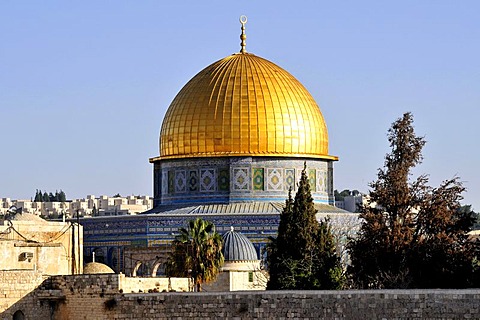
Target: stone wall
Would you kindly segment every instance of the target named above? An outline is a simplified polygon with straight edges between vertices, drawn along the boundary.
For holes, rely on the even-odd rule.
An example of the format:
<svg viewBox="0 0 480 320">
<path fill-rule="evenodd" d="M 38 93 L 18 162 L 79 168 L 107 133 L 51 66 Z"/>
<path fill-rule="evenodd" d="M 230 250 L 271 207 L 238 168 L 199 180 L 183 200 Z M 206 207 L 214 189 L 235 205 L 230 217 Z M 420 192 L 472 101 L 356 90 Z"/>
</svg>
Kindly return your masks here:
<svg viewBox="0 0 480 320">
<path fill-rule="evenodd" d="M 318 291 L 226 292 L 219 293 L 209 292 L 195 293 L 191 292 L 179 293 L 128 293 L 118 291 L 120 278 L 113 275 L 92 275 L 88 276 L 56 276 L 47 281 L 40 287 L 0 315 L 0 319 L 11 319 L 15 311 L 22 310 L 26 319 L 87 319 L 91 320 L 112 319 L 122 320 L 135 319 L 167 319 L 176 318 L 189 319 L 193 318 L 212 319 L 395 319 L 480 319 L 480 289 L 458 290 L 374 290 Z"/>
<path fill-rule="evenodd" d="M 225 270 L 219 274 L 214 282 L 207 284 L 202 284 L 202 291 L 209 292 L 216 292 L 254 290 L 265 290 L 267 281 L 267 279 L 263 272 L 259 270 L 247 271 Z"/>
<path fill-rule="evenodd" d="M 105 310 L 108 310 L 108 302 L 124 293 L 131 293 L 181 291 L 187 291 L 193 286 L 188 278 L 133 278 L 120 274 L 82 275 L 71 275 L 44 277 L 40 272 L 32 270 L 21 270 L 17 271 L 0 271 L 0 319 L 11 319 L 16 311 L 20 310 L 26 315 L 26 319 L 50 319 L 52 314 L 57 319 L 84 319 L 84 315 L 94 315 L 91 319 L 105 319 Z"/>
<path fill-rule="evenodd" d="M 111 318 L 120 320 L 133 319 L 168 319 L 175 318 L 188 319 L 192 318 L 215 319 L 344 319 L 480 319 L 478 300 L 480 296 L 480 290 L 414 290 L 408 291 L 392 290 L 382 291 L 313 291 L 257 292 L 221 293 L 187 293 L 165 294 L 132 294 L 115 297 L 114 307 L 107 311 L 103 316 L 95 319 L 107 319 Z"/>
<path fill-rule="evenodd" d="M 0 270 L 0 313 L 4 312 L 18 301 L 30 294 L 35 288 L 41 284 L 44 279 L 39 271 L 31 270 Z"/>
<path fill-rule="evenodd" d="M 121 292 L 128 293 L 147 292 L 151 291 L 160 292 L 170 292 L 168 291 L 183 292 L 190 291 L 190 288 L 193 288 L 193 283 L 187 278 L 175 278 L 159 277 L 145 278 L 129 277 L 125 277 L 125 275 L 119 275 L 120 284 L 119 282 L 119 289 L 123 291 Z"/>
<path fill-rule="evenodd" d="M 54 309 L 49 303 L 45 303 L 41 296 L 42 291 L 38 289 L 46 278 L 38 271 L 34 270 L 0 270 L 0 320 L 11 320 L 15 312 L 22 312 L 29 315 L 24 319 L 49 319 Z"/>
</svg>

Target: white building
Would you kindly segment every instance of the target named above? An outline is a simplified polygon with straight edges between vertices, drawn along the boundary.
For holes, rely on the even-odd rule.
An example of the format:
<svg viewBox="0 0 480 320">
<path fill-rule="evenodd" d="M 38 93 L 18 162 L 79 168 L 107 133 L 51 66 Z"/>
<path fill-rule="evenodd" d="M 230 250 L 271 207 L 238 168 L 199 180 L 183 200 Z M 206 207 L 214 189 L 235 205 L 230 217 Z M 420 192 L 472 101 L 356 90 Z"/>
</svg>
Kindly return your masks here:
<svg viewBox="0 0 480 320">
<path fill-rule="evenodd" d="M 22 212 L 56 218 L 64 215 L 68 217 L 76 216 L 77 212 L 81 216 L 101 216 L 120 215 L 137 214 L 151 209 L 153 204 L 153 199 L 149 196 L 108 197 L 104 195 L 97 198 L 93 195 L 89 195 L 85 198 L 70 200 L 63 202 L 35 202 L 31 200 L 13 200 L 9 198 L 4 198 L 0 199 L 0 214 L 5 214 L 9 213 L 10 208 L 14 207 Z"/>
<path fill-rule="evenodd" d="M 354 196 L 345 196 L 343 200 L 336 200 L 334 205 L 338 208 L 340 208 L 350 212 L 359 212 L 359 206 L 363 204 L 364 205 L 368 204 L 367 203 L 368 196 L 361 194 Z"/>
</svg>

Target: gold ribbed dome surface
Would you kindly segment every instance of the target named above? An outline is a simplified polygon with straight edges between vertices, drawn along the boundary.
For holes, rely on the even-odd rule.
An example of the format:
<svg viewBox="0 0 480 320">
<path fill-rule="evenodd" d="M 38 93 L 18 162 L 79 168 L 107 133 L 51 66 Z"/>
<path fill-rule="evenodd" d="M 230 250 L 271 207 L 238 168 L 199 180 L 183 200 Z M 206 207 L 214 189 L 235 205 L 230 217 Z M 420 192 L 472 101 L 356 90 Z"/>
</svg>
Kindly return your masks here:
<svg viewBox="0 0 480 320">
<path fill-rule="evenodd" d="M 228 56 L 212 64 L 201 71 L 184 86 L 174 99 L 166 113 L 160 133 L 160 158 L 176 158 L 222 156 L 306 156 L 336 160 L 336 157 L 328 156 L 328 135 L 326 125 L 320 110 L 313 98 L 303 85 L 288 72 L 266 59 L 247 53 L 241 53 Z"/>
</svg>

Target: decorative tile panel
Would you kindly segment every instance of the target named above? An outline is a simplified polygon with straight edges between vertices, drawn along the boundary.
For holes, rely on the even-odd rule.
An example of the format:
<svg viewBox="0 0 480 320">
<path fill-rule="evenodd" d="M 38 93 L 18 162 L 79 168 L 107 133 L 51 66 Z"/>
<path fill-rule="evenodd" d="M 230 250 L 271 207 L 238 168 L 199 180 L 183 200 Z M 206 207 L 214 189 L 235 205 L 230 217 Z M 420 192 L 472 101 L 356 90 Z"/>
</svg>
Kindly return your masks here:
<svg viewBox="0 0 480 320">
<path fill-rule="evenodd" d="M 267 168 L 267 190 L 270 191 L 282 191 L 284 190 L 283 186 L 283 182 L 282 169 L 271 168 Z"/>
<path fill-rule="evenodd" d="M 168 171 L 162 171 L 161 188 L 161 193 L 163 194 L 167 194 L 168 192 Z"/>
<path fill-rule="evenodd" d="M 198 191 L 198 171 L 196 170 L 190 170 L 189 172 L 188 183 L 188 187 L 190 192 L 193 192 Z"/>
<path fill-rule="evenodd" d="M 171 170 L 169 170 L 168 173 L 168 193 L 173 193 L 174 191 L 174 172 Z"/>
<path fill-rule="evenodd" d="M 334 168 L 330 167 L 328 169 L 328 180 L 327 178 L 328 183 L 327 192 L 329 195 L 332 194 L 333 194 L 333 169 Z"/>
<path fill-rule="evenodd" d="M 286 190 L 292 189 L 292 191 L 295 190 L 295 169 L 285 169 L 285 186 Z"/>
<path fill-rule="evenodd" d="M 161 173 L 159 169 L 155 167 L 154 172 L 154 198 L 158 198 L 161 194 L 161 186 L 160 179 Z"/>
<path fill-rule="evenodd" d="M 224 157 L 220 158 L 179 159 L 171 160 L 165 160 L 158 164 L 158 177 L 153 178 L 157 182 L 154 187 L 154 193 L 159 194 L 156 205 L 161 204 L 171 204 L 190 203 L 194 200 L 210 202 L 219 201 L 253 201 L 260 200 L 279 201 L 283 202 L 288 195 L 288 190 L 293 186 L 293 192 L 297 191 L 299 177 L 304 166 L 304 160 L 291 158 L 284 159 L 241 157 Z M 320 160 L 310 160 L 307 169 L 307 177 L 315 195 L 315 202 L 330 202 L 332 185 L 333 165 L 326 161 Z M 188 193 L 188 198 L 184 195 Z"/>
<path fill-rule="evenodd" d="M 216 191 L 216 178 L 215 169 L 211 168 L 207 169 L 200 169 L 200 191 L 205 192 L 212 192 Z"/>
<path fill-rule="evenodd" d="M 227 168 L 220 168 L 219 170 L 218 189 L 221 191 L 229 191 L 229 169 Z"/>
<path fill-rule="evenodd" d="M 311 191 L 314 192 L 316 187 L 316 170 L 314 169 L 309 169 L 308 172 L 308 178 L 310 186 Z"/>
<path fill-rule="evenodd" d="M 181 193 L 186 192 L 186 171 L 184 170 L 176 170 L 175 173 L 175 192 L 177 193 Z"/>
<path fill-rule="evenodd" d="M 316 185 L 316 191 L 318 192 L 322 192 L 322 193 L 326 192 L 327 181 L 326 172 L 325 170 L 317 170 Z"/>
<path fill-rule="evenodd" d="M 247 168 L 233 168 L 233 189 L 236 190 L 249 190 L 249 169 Z"/>
<path fill-rule="evenodd" d="M 256 190 L 264 190 L 264 169 L 262 168 L 254 168 L 253 171 L 253 189 Z"/>
</svg>

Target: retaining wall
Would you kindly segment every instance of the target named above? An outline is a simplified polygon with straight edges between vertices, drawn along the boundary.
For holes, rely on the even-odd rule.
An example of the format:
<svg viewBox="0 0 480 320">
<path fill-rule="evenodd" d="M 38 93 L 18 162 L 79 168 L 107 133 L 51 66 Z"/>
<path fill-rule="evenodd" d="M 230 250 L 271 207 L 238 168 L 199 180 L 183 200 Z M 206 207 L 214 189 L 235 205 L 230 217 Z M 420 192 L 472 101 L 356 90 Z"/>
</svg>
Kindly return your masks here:
<svg viewBox="0 0 480 320">
<path fill-rule="evenodd" d="M 0 270 L 0 314 L 11 307 L 16 303 L 20 301 L 22 306 L 24 305 L 28 307 L 30 304 L 34 303 L 34 301 L 30 294 L 38 286 L 43 282 L 44 278 L 41 273 L 35 270 Z"/>
<path fill-rule="evenodd" d="M 303 319 L 372 319 L 480 319 L 479 304 L 480 290 L 412 290 L 408 291 L 394 290 L 382 290 L 380 291 L 297 291 L 218 293 L 184 293 L 143 295 L 133 294 L 116 297 L 116 302 L 113 308 L 97 319 L 199 319 Z"/>
<path fill-rule="evenodd" d="M 15 311 L 22 310 L 26 320 L 35 319 L 85 319 L 94 320 L 113 319 L 118 320 L 141 319 L 236 319 L 407 319 L 480 319 L 480 289 L 458 290 L 356 290 L 334 291 L 299 291 L 211 292 L 130 293 L 119 289 L 121 281 L 119 275 L 91 275 L 87 276 L 53 276 L 1 314 L 0 319 L 11 319 Z"/>
</svg>

